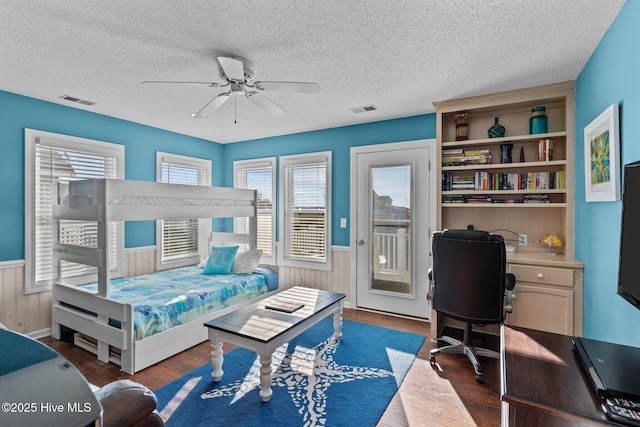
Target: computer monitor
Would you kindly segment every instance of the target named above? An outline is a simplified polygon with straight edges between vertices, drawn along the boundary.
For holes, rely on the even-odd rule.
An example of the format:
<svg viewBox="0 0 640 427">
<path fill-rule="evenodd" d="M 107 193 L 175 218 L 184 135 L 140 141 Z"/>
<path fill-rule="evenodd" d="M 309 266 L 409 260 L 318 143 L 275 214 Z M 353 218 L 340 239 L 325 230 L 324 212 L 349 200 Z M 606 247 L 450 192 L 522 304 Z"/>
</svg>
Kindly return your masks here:
<svg viewBox="0 0 640 427">
<path fill-rule="evenodd" d="M 625 165 L 624 170 L 622 215 L 618 282 L 617 293 L 640 310 L 640 161 Z"/>
</svg>

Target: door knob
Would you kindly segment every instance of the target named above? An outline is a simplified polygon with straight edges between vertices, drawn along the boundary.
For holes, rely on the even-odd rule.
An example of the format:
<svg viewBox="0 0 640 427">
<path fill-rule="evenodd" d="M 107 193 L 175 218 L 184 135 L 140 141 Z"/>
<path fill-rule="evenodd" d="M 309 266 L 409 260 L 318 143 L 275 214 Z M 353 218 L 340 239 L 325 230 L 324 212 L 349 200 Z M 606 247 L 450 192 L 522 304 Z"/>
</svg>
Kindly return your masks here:
<svg viewBox="0 0 640 427">
<path fill-rule="evenodd" d="M 364 245 L 365 241 L 364 243 L 364 240 L 360 240 L 356 243 L 360 246 Z"/>
</svg>

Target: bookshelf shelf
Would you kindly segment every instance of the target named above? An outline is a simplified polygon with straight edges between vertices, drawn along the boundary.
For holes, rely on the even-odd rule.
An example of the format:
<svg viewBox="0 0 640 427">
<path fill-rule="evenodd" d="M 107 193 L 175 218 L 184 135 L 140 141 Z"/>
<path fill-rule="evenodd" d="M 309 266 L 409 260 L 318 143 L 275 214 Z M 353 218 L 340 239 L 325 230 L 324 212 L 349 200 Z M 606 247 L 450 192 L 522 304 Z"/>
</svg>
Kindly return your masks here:
<svg viewBox="0 0 640 427">
<path fill-rule="evenodd" d="M 553 161 L 535 162 L 511 163 L 502 164 L 504 163 L 490 164 L 464 165 L 456 166 L 442 166 L 442 171 L 467 171 L 490 170 L 508 170 L 515 169 L 520 170 L 546 168 L 562 168 L 566 166 L 567 162 L 566 160 L 551 160 Z"/>
<path fill-rule="evenodd" d="M 566 203 L 515 203 L 513 204 L 503 203 L 446 203 L 442 202 L 442 209 L 457 208 L 487 208 L 510 209 L 521 209 L 525 208 L 527 209 L 531 208 L 536 209 L 561 208 L 566 208 Z"/>
<path fill-rule="evenodd" d="M 516 142 L 529 143 L 536 143 L 541 139 L 551 139 L 558 140 L 566 138 L 567 132 L 565 131 L 558 132 L 554 132 L 541 134 L 531 135 L 530 134 L 509 136 L 498 138 L 488 138 L 460 141 L 450 141 L 442 143 L 442 149 L 465 147 L 476 147 L 499 144 Z"/>
<path fill-rule="evenodd" d="M 533 194 L 566 194 L 567 190 L 565 189 L 537 189 L 535 190 L 458 190 L 442 191 L 442 195 L 510 195 Z"/>
</svg>

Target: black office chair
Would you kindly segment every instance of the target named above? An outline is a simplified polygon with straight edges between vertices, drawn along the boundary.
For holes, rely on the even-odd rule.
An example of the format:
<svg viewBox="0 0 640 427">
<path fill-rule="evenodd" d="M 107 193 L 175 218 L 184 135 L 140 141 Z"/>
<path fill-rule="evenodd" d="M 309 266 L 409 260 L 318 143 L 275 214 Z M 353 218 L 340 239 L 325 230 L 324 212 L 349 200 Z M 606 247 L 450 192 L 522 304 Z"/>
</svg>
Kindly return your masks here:
<svg viewBox="0 0 640 427">
<path fill-rule="evenodd" d="M 505 312 L 511 312 L 511 291 L 515 285 L 515 275 L 506 272 L 506 255 L 503 237 L 482 231 L 464 230 L 445 230 L 441 232 L 434 232 L 432 238 L 433 267 L 429 271 L 429 278 L 431 282 L 429 293 L 435 311 L 449 317 L 465 322 L 463 342 L 444 335 L 437 339 L 446 342 L 448 346 L 430 350 L 430 363 L 435 366 L 436 356 L 442 353 L 450 353 L 465 354 L 472 363 L 479 383 L 484 382 L 483 372 L 477 356 L 500 357 L 498 352 L 474 346 L 472 339 L 472 324 L 503 324 Z"/>
</svg>

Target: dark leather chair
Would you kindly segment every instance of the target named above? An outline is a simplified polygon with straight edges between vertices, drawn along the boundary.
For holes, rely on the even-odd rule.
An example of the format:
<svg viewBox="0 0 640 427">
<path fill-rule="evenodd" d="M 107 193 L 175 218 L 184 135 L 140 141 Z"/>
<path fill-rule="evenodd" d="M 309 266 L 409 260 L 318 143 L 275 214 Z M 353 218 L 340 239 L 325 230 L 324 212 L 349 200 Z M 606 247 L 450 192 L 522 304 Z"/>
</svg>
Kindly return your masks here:
<svg viewBox="0 0 640 427">
<path fill-rule="evenodd" d="M 110 383 L 100 388 L 93 386 L 91 387 L 102 407 L 103 411 L 102 427 L 161 427 L 165 424 L 156 409 L 157 405 L 157 399 L 154 393 L 143 385 L 128 379 L 122 379 Z"/>
<path fill-rule="evenodd" d="M 20 372 L 22 382 L 33 385 L 36 380 L 33 375 L 40 375 L 44 368 L 30 369 L 30 367 L 53 361 L 55 368 L 44 383 L 40 385 L 40 398 L 57 393 L 69 397 L 68 391 L 75 391 L 79 393 L 71 395 L 77 399 L 80 395 L 84 400 L 74 400 L 69 402 L 85 402 L 90 405 L 97 400 L 100 404 L 102 411 L 101 427 L 163 427 L 164 422 L 157 410 L 157 396 L 144 385 L 128 379 L 116 380 L 102 387 L 88 383 L 83 375 L 63 357 L 50 347 L 41 342 L 19 333 L 10 331 L 0 323 L 0 377 Z M 14 400 L 26 401 L 29 397 L 29 388 L 7 389 L 0 388 L 0 401 L 9 394 Z M 95 400 L 83 394 L 85 390 L 95 396 Z M 59 380 L 61 372 L 65 372 L 64 381 Z M 69 419 L 67 425 L 71 425 L 78 419 Z M 61 389 L 57 379 L 67 387 Z M 58 419 L 55 425 L 61 425 Z M 56 395 L 58 400 L 60 402 L 60 396 Z"/>
<path fill-rule="evenodd" d="M 433 233 L 432 242 L 433 265 L 429 272 L 431 284 L 429 292 L 434 310 L 448 317 L 464 322 L 465 326 L 462 341 L 446 336 L 439 336 L 437 341 L 442 341 L 450 345 L 430 350 L 430 361 L 434 366 L 437 354 L 446 353 L 465 354 L 472 363 L 479 383 L 484 381 L 482 368 L 477 356 L 500 357 L 496 351 L 473 346 L 472 325 L 500 324 L 504 322 L 505 312 L 511 312 L 511 291 L 515 285 L 515 275 L 506 272 L 506 253 L 503 237 L 482 231 L 466 230 L 445 230 Z"/>
</svg>

